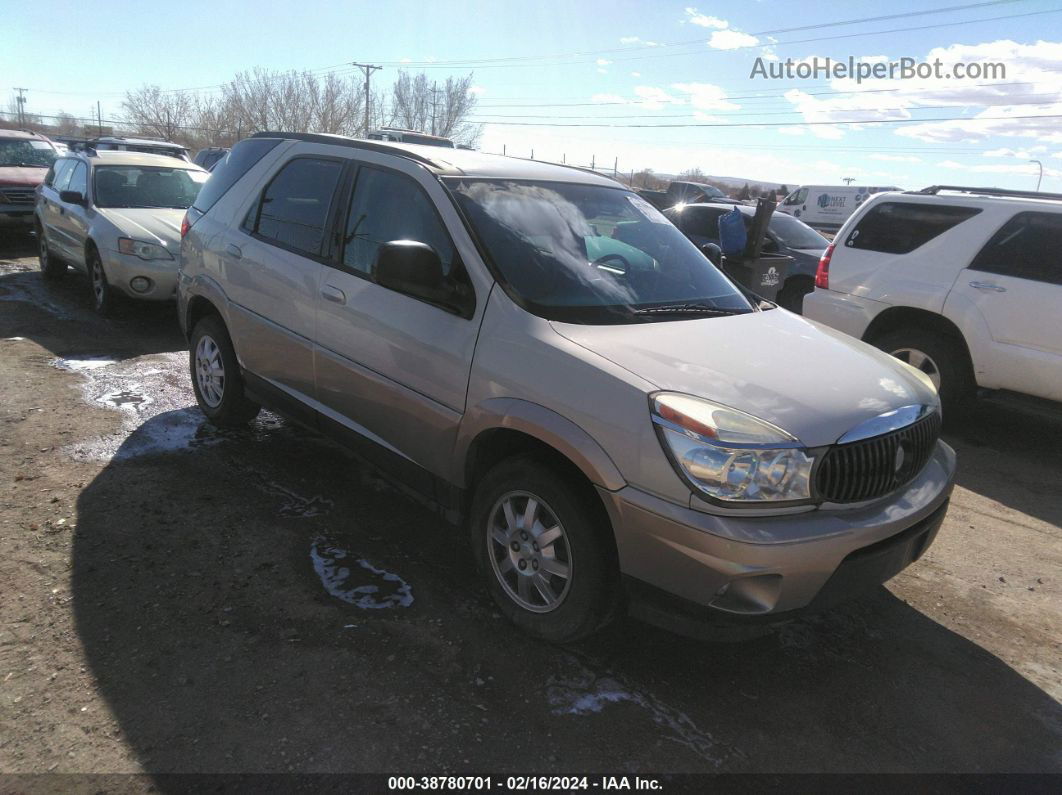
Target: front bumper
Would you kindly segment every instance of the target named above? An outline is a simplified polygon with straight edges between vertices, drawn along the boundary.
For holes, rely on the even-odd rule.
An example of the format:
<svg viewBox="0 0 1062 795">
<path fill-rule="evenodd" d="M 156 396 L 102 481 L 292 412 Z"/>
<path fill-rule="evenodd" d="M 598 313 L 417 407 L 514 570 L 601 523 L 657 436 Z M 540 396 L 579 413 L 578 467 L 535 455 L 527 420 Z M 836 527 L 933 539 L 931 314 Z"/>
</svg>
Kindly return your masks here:
<svg viewBox="0 0 1062 795">
<path fill-rule="evenodd" d="M 138 257 L 124 254 L 109 249 L 105 254 L 104 269 L 107 275 L 109 284 L 130 297 L 138 300 L 161 301 L 174 300 L 176 291 L 178 266 L 177 260 L 143 260 Z M 135 277 L 143 277 L 150 281 L 150 287 L 144 291 L 133 290 L 131 283 Z"/>
<path fill-rule="evenodd" d="M 34 221 L 34 205 L 30 204 L 16 204 L 4 203 L 0 205 L 0 228 L 32 228 Z"/>
<path fill-rule="evenodd" d="M 786 619 L 802 611 L 823 608 L 870 589 L 896 574 L 926 551 L 942 521 L 955 479 L 955 453 L 948 445 L 940 441 L 923 471 L 902 490 L 872 503 L 848 509 L 822 509 L 789 515 L 750 517 L 709 514 L 665 501 L 629 486 L 615 492 L 599 490 L 613 523 L 622 573 L 627 581 L 632 613 L 659 624 L 668 624 L 669 605 L 704 622 L 741 623 Z"/>
</svg>

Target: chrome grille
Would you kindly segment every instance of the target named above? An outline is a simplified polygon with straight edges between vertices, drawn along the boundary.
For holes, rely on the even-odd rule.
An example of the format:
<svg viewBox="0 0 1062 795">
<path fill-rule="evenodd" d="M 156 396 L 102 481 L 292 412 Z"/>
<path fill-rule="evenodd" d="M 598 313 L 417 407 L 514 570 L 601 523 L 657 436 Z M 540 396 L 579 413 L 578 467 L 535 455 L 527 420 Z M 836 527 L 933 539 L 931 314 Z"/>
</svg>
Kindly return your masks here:
<svg viewBox="0 0 1062 795">
<path fill-rule="evenodd" d="M 865 440 L 832 446 L 824 455 L 815 475 L 815 489 L 818 497 L 826 501 L 842 503 L 863 501 L 886 495 L 913 479 L 928 462 L 940 433 L 941 421 L 939 412 L 934 412 L 919 421 L 898 430 Z"/>
<path fill-rule="evenodd" d="M 35 200 L 35 188 L 13 187 L 11 188 L 0 188 L 0 194 L 8 203 L 15 204 L 33 204 Z"/>
</svg>

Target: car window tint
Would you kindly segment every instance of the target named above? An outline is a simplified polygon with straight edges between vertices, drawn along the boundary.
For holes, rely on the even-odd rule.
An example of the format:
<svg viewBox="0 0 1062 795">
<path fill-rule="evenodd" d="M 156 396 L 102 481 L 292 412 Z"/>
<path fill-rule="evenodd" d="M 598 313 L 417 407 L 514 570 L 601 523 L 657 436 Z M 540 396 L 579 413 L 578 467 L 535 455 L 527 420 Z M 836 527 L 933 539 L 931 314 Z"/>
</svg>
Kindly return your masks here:
<svg viewBox="0 0 1062 795">
<path fill-rule="evenodd" d="M 894 254 L 906 254 L 916 249 L 957 225 L 981 212 L 980 208 L 975 208 L 925 203 L 884 202 L 873 207 L 861 218 L 844 243 L 845 247 Z"/>
<path fill-rule="evenodd" d="M 320 255 L 331 202 L 343 168 L 342 164 L 336 161 L 302 157 L 288 161 L 272 180 L 262 195 L 256 230 L 259 235 L 301 252 L 313 255 Z"/>
<path fill-rule="evenodd" d="M 84 196 L 87 192 L 87 169 L 84 163 L 78 161 L 73 170 L 69 181 L 69 185 L 65 190 L 74 191 L 80 193 Z"/>
<path fill-rule="evenodd" d="M 1062 285 L 1062 262 L 1058 253 L 1062 248 L 1062 213 L 1021 212 L 1016 215 L 998 230 L 979 253 L 969 267 L 973 270 Z"/>
<path fill-rule="evenodd" d="M 66 190 L 71 178 L 74 166 L 77 161 L 69 159 L 64 159 L 57 162 L 55 174 L 53 180 L 52 187 L 58 192 Z"/>
<path fill-rule="evenodd" d="M 210 178 L 197 195 L 193 206 L 204 214 L 245 174 L 269 152 L 281 142 L 278 138 L 251 138 L 238 142 L 211 171 Z"/>
<path fill-rule="evenodd" d="M 684 231 L 697 235 L 717 240 L 719 236 L 718 220 L 723 213 L 729 211 L 725 206 L 720 209 L 696 207 L 698 208 L 687 208 L 683 214 L 690 213 Z"/>
<path fill-rule="evenodd" d="M 385 243 L 397 240 L 414 240 L 431 246 L 439 255 L 445 275 L 449 274 L 455 258 L 455 250 L 448 234 L 437 214 L 431 201 L 421 188 L 411 179 L 402 175 L 362 166 L 359 172 L 347 219 L 344 243 L 343 263 L 348 267 L 366 274 L 370 273 L 379 247 Z"/>
</svg>

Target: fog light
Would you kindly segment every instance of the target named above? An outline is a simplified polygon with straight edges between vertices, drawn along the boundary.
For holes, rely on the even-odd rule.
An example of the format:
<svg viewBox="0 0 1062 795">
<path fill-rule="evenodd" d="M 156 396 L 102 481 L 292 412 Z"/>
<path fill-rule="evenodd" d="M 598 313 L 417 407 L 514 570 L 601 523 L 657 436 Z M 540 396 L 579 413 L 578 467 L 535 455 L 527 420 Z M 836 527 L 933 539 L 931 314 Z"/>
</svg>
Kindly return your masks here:
<svg viewBox="0 0 1062 795">
<path fill-rule="evenodd" d="M 136 293 L 145 293 L 151 288 L 152 284 L 151 280 L 145 277 L 137 276 L 130 281 L 130 286 Z"/>
</svg>

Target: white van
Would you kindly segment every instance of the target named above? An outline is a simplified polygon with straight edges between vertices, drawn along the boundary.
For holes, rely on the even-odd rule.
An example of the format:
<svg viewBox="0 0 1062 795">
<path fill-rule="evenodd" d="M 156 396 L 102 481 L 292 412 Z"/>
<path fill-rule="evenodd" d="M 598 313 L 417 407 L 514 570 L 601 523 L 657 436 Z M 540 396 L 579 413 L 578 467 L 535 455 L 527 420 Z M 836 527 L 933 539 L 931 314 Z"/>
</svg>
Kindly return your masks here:
<svg viewBox="0 0 1062 795">
<path fill-rule="evenodd" d="M 902 190 L 896 186 L 877 187 L 855 186 L 828 186 L 806 185 L 798 188 L 789 194 L 777 209 L 798 218 L 806 224 L 814 228 L 829 231 L 836 231 L 867 198 L 880 192 L 897 191 Z"/>
</svg>

